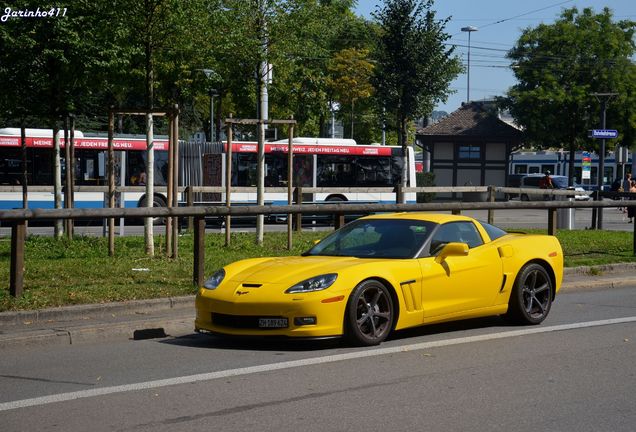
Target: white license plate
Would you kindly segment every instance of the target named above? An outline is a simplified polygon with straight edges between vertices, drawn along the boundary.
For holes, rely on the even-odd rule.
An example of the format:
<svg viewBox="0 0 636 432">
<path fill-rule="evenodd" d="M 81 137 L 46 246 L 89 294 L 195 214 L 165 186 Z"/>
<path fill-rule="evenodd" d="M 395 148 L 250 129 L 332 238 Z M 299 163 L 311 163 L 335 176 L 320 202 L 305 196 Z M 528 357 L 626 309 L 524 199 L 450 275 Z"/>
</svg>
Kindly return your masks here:
<svg viewBox="0 0 636 432">
<path fill-rule="evenodd" d="M 288 318 L 259 318 L 258 324 L 260 328 L 284 328 L 288 327 Z"/>
</svg>

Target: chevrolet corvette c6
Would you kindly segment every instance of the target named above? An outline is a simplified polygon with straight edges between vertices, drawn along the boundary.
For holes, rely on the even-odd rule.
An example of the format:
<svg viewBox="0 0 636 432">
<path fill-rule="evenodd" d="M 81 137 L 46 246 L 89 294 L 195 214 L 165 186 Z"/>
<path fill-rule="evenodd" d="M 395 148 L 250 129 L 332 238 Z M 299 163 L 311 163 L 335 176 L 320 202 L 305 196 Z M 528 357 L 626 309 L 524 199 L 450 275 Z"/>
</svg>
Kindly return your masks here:
<svg viewBox="0 0 636 432">
<path fill-rule="evenodd" d="M 392 331 L 434 323 L 494 315 L 502 315 L 514 322 L 525 324 L 540 324 L 547 316 L 563 277 L 563 252 L 558 240 L 554 236 L 510 233 L 472 218 L 458 215 L 421 213 L 398 213 L 368 216 L 350 223 L 324 238 L 300 257 L 265 257 L 242 260 L 228 265 L 214 273 L 197 292 L 195 331 L 231 335 L 261 335 L 299 337 L 325 337 L 344 336 L 357 345 L 373 345 L 383 342 Z"/>
</svg>

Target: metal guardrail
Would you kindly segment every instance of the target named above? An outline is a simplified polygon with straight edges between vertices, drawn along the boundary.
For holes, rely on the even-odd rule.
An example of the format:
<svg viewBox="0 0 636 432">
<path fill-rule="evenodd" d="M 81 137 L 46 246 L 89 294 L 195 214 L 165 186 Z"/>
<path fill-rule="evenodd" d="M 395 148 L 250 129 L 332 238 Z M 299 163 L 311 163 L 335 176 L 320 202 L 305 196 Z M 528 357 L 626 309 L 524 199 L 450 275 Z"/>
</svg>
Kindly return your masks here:
<svg viewBox="0 0 636 432">
<path fill-rule="evenodd" d="M 464 210 L 489 210 L 489 222 L 497 209 L 545 209 L 548 213 L 548 233 L 553 235 L 557 232 L 557 209 L 580 208 L 589 208 L 636 207 L 636 200 L 610 201 L 578 201 L 566 200 L 526 202 L 494 202 L 495 191 L 519 191 L 523 189 L 516 188 L 473 187 L 453 188 L 456 193 L 459 189 L 463 192 L 488 192 L 489 202 L 449 202 L 406 204 L 362 204 L 348 203 L 326 204 L 298 204 L 283 206 L 203 206 L 140 208 L 64 209 L 21 209 L 0 211 L 0 221 L 10 221 L 12 225 L 11 248 L 10 295 L 17 297 L 21 296 L 23 290 L 24 274 L 24 249 L 26 234 L 26 223 L 30 220 L 115 218 L 130 217 L 137 218 L 157 217 L 174 218 L 173 223 L 178 225 L 178 217 L 192 217 L 194 221 L 194 255 L 193 282 L 200 286 L 204 280 L 204 248 L 205 218 L 211 216 L 231 218 L 232 216 L 288 214 L 288 247 L 291 248 L 292 215 L 333 214 L 337 229 L 343 222 L 345 214 L 392 212 L 435 211 L 451 211 L 457 214 Z M 572 196 L 575 191 L 545 190 L 532 189 L 533 193 Z M 407 188 L 401 192 L 430 192 L 432 188 Z M 634 223 L 633 251 L 636 255 L 636 223 Z M 115 235 L 109 231 L 109 236 Z M 301 228 L 298 222 L 297 229 Z"/>
</svg>

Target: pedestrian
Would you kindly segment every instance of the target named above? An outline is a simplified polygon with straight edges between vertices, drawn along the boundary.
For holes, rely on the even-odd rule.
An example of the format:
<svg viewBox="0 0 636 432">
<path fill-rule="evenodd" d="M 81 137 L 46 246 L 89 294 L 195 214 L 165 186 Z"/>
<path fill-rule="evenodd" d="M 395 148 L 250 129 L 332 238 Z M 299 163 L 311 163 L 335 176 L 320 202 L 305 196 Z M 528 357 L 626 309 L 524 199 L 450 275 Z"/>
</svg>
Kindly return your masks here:
<svg viewBox="0 0 636 432">
<path fill-rule="evenodd" d="M 636 200 L 636 180 L 631 180 L 630 182 L 630 186 L 629 191 L 631 195 L 629 199 L 632 200 Z M 627 208 L 628 223 L 632 223 L 635 216 L 636 211 L 636 207 L 631 207 L 631 206 Z"/>
<path fill-rule="evenodd" d="M 631 187 L 632 183 L 632 174 L 630 173 L 626 173 L 624 178 L 625 179 L 621 180 L 620 186 L 618 190 L 620 192 L 630 192 Z M 618 209 L 624 213 L 627 213 L 627 208 L 622 207 Z M 622 199 L 631 199 L 629 198 L 622 197 L 618 199 L 624 200 Z"/>
<path fill-rule="evenodd" d="M 545 172 L 545 176 L 539 180 L 539 188 L 544 189 L 553 189 L 554 187 L 551 176 L 550 177 L 551 172 L 549 170 Z"/>
</svg>

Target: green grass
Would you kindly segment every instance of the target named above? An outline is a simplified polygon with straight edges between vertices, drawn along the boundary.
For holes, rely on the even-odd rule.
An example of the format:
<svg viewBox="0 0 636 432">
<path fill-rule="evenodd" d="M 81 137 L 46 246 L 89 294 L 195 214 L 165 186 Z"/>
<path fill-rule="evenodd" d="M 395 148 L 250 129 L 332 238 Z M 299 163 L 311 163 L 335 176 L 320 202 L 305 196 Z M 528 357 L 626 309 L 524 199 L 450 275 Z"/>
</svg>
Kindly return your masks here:
<svg viewBox="0 0 636 432">
<path fill-rule="evenodd" d="M 107 239 L 99 237 L 78 237 L 71 242 L 45 237 L 29 236 L 25 246 L 25 288 L 23 298 L 15 299 L 9 295 L 10 238 L 0 238 L 0 278 L 5 288 L 0 291 L 0 311 L 34 309 L 66 305 L 145 299 L 192 294 L 196 291 L 192 282 L 193 255 L 192 250 L 193 237 L 187 234 L 180 237 L 179 258 L 175 260 L 167 259 L 160 255 L 165 242 L 164 236 L 155 236 L 157 256 L 150 258 L 144 255 L 144 241 L 142 237 L 130 237 L 116 238 L 116 256 L 108 257 Z M 265 233 L 263 246 L 256 246 L 254 233 L 233 233 L 231 247 L 224 247 L 224 234 L 211 234 L 206 236 L 205 274 L 209 274 L 226 264 L 246 257 L 296 255 L 308 249 L 316 239 L 322 238 L 327 232 L 312 232 L 294 233 L 294 247 L 292 251 L 287 250 L 287 233 Z M 558 236 L 564 249 L 566 266 L 596 265 L 611 263 L 636 261 L 632 249 L 632 232 L 586 231 L 559 231 Z M 529 233 L 545 233 L 545 230 L 524 230 Z"/>
<path fill-rule="evenodd" d="M 557 231 L 557 236 L 562 246 L 565 257 L 565 267 L 589 266 L 625 262 L 636 262 L 636 257 L 633 252 L 633 233 L 629 232 L 613 231 L 579 230 L 566 231 L 566 230 Z M 531 229 L 522 232 L 531 233 L 547 234 L 546 230 Z"/>
<path fill-rule="evenodd" d="M 107 238 L 95 237 L 77 237 L 71 242 L 64 240 L 57 241 L 50 237 L 28 236 L 25 247 L 24 294 L 19 300 L 9 296 L 10 238 L 0 238 L 0 279 L 5 287 L 0 292 L 0 311 L 31 309 L 68 305 L 166 297 L 192 294 L 196 291 L 192 283 L 193 261 L 193 239 L 191 235 L 182 235 L 179 244 L 179 258 L 175 260 L 160 256 L 166 240 L 164 236 L 155 236 L 155 257 L 147 257 L 144 253 L 144 239 L 140 237 L 130 237 L 116 238 L 115 257 L 108 257 Z M 287 251 L 287 233 L 266 233 L 263 247 L 256 246 L 254 234 L 234 233 L 230 247 L 224 247 L 224 234 L 206 235 L 205 273 L 210 274 L 215 270 L 229 263 L 246 257 L 296 255 L 308 249 L 315 239 L 323 237 L 327 232 L 305 232 L 301 234 L 294 233 L 294 247 L 292 251 Z"/>
</svg>

